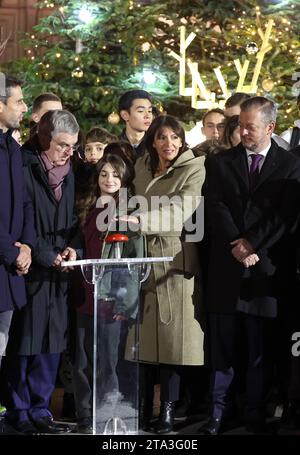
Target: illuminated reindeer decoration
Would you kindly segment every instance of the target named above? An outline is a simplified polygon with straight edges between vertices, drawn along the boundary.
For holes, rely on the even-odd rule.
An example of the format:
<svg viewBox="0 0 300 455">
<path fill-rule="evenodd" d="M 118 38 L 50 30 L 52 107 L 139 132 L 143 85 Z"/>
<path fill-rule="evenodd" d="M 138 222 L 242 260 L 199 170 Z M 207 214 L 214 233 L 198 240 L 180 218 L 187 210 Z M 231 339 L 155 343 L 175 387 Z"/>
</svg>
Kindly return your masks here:
<svg viewBox="0 0 300 455">
<path fill-rule="evenodd" d="M 215 93 L 206 88 L 198 68 L 198 63 L 192 61 L 186 58 L 186 50 L 196 36 L 192 31 L 186 39 L 186 27 L 180 26 L 180 55 L 172 51 L 168 54 L 179 61 L 179 94 L 182 96 L 187 96 L 191 97 L 191 107 L 197 109 L 210 109 L 218 107 L 223 109 L 226 99 L 233 93 L 228 90 L 227 84 L 222 74 L 220 67 L 214 68 L 214 72 L 220 86 L 224 99 L 217 101 Z M 258 32 L 262 40 L 261 46 L 256 56 L 257 61 L 255 66 L 251 83 L 248 85 L 244 85 L 250 61 L 247 58 L 242 65 L 239 59 L 233 60 L 239 77 L 236 87 L 234 91 L 254 94 L 257 90 L 257 82 L 261 69 L 265 54 L 270 51 L 272 48 L 269 41 L 274 20 L 270 19 L 267 24 L 265 33 L 259 27 Z M 192 87 L 186 87 L 186 64 L 191 72 L 192 80 Z"/>
</svg>

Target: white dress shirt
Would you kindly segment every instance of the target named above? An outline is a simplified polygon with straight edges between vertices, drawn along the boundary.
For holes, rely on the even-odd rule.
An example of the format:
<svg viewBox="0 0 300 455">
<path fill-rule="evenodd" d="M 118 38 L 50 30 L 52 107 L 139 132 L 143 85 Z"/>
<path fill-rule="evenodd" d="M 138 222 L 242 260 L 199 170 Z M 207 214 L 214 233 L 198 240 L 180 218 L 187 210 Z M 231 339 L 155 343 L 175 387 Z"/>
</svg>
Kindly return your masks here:
<svg viewBox="0 0 300 455">
<path fill-rule="evenodd" d="M 291 139 L 292 135 L 293 128 L 290 128 L 286 130 L 279 136 L 282 138 L 287 142 L 290 144 Z M 300 128 L 300 119 L 299 119 L 294 122 L 294 126 Z M 300 142 L 299 143 L 300 145 Z"/>
<path fill-rule="evenodd" d="M 269 144 L 265 149 L 258 153 L 258 154 L 263 156 L 263 157 L 259 162 L 258 167 L 259 165 L 259 172 L 260 172 L 266 157 L 268 152 L 271 147 L 271 143 L 269 143 Z M 254 154 L 256 152 L 251 151 L 247 149 L 246 150 L 248 161 L 249 170 L 250 172 L 250 168 L 252 161 L 252 159 L 250 155 Z"/>
</svg>

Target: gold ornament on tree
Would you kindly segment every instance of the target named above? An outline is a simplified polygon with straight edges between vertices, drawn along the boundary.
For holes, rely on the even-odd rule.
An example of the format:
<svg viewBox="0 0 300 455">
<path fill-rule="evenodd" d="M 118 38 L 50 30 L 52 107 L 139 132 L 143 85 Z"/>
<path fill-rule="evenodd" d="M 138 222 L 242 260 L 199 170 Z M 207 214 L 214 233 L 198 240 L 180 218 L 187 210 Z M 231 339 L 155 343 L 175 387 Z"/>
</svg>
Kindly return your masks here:
<svg viewBox="0 0 300 455">
<path fill-rule="evenodd" d="M 268 77 L 262 81 L 262 87 L 264 91 L 268 92 L 272 91 L 273 87 L 274 89 L 274 84 L 273 80 L 269 77 Z"/>
<path fill-rule="evenodd" d="M 137 55 L 134 55 L 133 58 L 133 65 L 136 66 L 138 65 L 139 61 Z"/>
<path fill-rule="evenodd" d="M 74 78 L 82 78 L 83 76 L 83 70 L 79 67 L 77 67 L 72 71 L 71 76 Z"/>
<path fill-rule="evenodd" d="M 108 121 L 110 124 L 115 125 L 119 123 L 120 119 L 120 117 L 118 113 L 114 112 L 112 112 L 108 117 Z"/>
<path fill-rule="evenodd" d="M 149 51 L 151 48 L 151 44 L 148 42 L 144 42 L 141 46 L 142 51 L 145 52 Z"/>
<path fill-rule="evenodd" d="M 256 43 L 255 42 L 251 42 L 246 45 L 246 50 L 247 54 L 252 55 L 256 54 L 258 51 L 259 50 Z"/>
<path fill-rule="evenodd" d="M 163 105 L 159 103 L 160 104 L 158 104 L 154 106 L 153 107 L 153 113 L 154 117 L 158 116 L 159 115 L 164 115 L 166 114 L 166 110 L 165 112 Z"/>
</svg>

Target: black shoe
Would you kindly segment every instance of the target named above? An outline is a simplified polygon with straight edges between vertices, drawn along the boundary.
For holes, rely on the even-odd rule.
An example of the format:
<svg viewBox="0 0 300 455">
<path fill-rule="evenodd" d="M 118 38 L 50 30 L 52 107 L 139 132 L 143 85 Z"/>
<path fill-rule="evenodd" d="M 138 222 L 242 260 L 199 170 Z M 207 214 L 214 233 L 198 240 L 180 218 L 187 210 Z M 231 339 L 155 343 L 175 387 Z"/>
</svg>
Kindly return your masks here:
<svg viewBox="0 0 300 455">
<path fill-rule="evenodd" d="M 54 422 L 52 417 L 48 416 L 46 416 L 34 421 L 34 424 L 39 431 L 40 433 L 53 434 L 69 433 L 71 430 L 69 426 L 68 425 L 58 424 Z"/>
<path fill-rule="evenodd" d="M 221 425 L 221 419 L 219 418 L 210 418 L 208 422 L 201 426 L 198 430 L 198 432 L 199 432 L 206 435 L 217 435 L 220 433 Z"/>
<path fill-rule="evenodd" d="M 65 392 L 63 396 L 63 401 L 61 414 L 60 419 L 65 420 L 71 421 L 75 421 L 76 419 L 76 414 L 75 405 L 74 394 L 72 393 L 67 393 Z"/>
<path fill-rule="evenodd" d="M 19 434 L 28 435 L 36 435 L 42 433 L 28 420 L 24 420 L 26 421 L 21 421 L 14 423 L 9 424 L 14 428 L 12 429 L 16 430 Z"/>
<path fill-rule="evenodd" d="M 163 401 L 161 403 L 160 410 L 160 414 L 157 422 L 154 427 L 154 431 L 158 434 L 162 434 L 171 432 L 173 429 L 174 424 L 175 402 L 171 402 Z"/>
<path fill-rule="evenodd" d="M 92 418 L 91 417 L 88 417 L 80 419 L 76 427 L 76 433 L 85 434 L 93 434 Z"/>
</svg>

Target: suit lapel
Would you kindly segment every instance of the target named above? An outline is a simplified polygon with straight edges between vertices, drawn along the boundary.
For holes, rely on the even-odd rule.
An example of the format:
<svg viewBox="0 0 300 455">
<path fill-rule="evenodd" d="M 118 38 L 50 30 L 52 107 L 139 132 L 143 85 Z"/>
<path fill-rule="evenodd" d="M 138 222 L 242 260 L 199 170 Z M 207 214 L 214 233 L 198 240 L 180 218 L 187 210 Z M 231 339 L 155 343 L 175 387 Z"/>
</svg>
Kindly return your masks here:
<svg viewBox="0 0 300 455">
<path fill-rule="evenodd" d="M 249 192 L 250 185 L 249 176 L 249 171 L 248 167 L 246 151 L 242 145 L 238 145 L 236 149 L 235 153 L 231 161 L 229 161 L 229 164 L 235 174 L 240 182 L 242 189 L 243 187 L 246 192 Z"/>
<path fill-rule="evenodd" d="M 241 144 L 236 148 L 236 152 L 233 158 L 230 162 L 231 167 L 241 182 L 241 186 L 245 188 L 246 191 L 250 192 L 250 186 L 249 167 L 247 159 L 247 155 L 246 151 Z M 280 163 L 280 153 L 284 153 L 279 148 L 276 143 L 272 139 L 271 147 L 269 150 L 259 175 L 258 181 L 256 185 L 252 190 L 255 191 L 268 179 L 277 168 Z"/>
<path fill-rule="evenodd" d="M 260 172 L 257 184 L 254 190 L 257 190 L 272 174 L 277 168 L 280 162 L 280 158 L 279 154 L 282 152 L 278 149 L 278 147 L 272 140 L 272 144 L 271 147 L 268 152 Z"/>
</svg>

